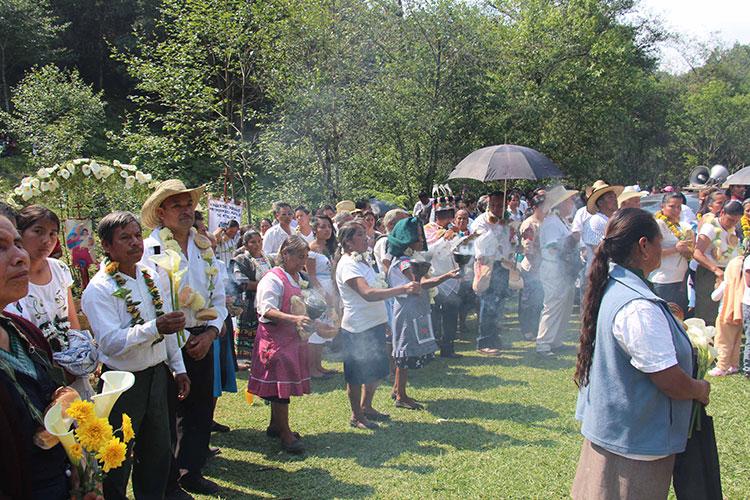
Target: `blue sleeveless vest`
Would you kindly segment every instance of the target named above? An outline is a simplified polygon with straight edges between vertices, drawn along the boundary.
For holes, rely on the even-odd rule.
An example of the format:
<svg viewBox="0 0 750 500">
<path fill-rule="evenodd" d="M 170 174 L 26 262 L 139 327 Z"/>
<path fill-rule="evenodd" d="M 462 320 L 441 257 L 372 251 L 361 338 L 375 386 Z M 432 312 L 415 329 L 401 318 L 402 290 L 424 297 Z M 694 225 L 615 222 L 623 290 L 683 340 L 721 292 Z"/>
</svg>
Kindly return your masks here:
<svg viewBox="0 0 750 500">
<path fill-rule="evenodd" d="M 656 296 L 638 276 L 619 265 L 612 264 L 597 320 L 597 330 L 588 385 L 579 391 L 576 414 L 576 418 L 582 422 L 581 432 L 590 441 L 614 453 L 661 456 L 682 452 L 686 446 L 692 404 L 690 400 L 679 401 L 670 399 L 651 381 L 648 375 L 638 370 L 630 364 L 630 356 L 622 349 L 612 333 L 614 318 L 619 310 L 633 300 L 644 299 L 652 301 L 663 310 L 669 324 L 679 367 L 689 375 L 693 374 L 692 346 L 681 324 L 673 316 L 664 301 Z"/>
</svg>

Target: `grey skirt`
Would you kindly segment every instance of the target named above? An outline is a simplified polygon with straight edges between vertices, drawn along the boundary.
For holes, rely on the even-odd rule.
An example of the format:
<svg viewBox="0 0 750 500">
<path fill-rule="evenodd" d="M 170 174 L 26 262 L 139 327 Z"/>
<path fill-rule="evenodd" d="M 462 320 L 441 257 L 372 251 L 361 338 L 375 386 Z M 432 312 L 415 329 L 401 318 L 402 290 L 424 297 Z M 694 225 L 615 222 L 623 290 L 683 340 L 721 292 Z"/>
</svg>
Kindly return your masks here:
<svg viewBox="0 0 750 500">
<path fill-rule="evenodd" d="M 610 452 L 584 439 L 571 494 L 574 500 L 658 500 L 667 498 L 669 491 L 675 459 L 675 454 L 653 461 L 633 460 Z"/>
</svg>

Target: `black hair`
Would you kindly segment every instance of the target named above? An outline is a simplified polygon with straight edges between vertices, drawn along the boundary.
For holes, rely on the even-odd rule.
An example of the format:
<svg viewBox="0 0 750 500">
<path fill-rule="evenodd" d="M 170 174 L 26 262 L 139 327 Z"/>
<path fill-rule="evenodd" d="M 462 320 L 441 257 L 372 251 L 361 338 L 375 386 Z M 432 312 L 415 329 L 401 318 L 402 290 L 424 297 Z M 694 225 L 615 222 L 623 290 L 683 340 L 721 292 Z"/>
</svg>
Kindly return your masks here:
<svg viewBox="0 0 750 500">
<path fill-rule="evenodd" d="M 0 202 L 0 215 L 6 217 L 11 223 L 15 227 L 17 224 L 17 214 L 15 210 L 9 205 L 3 202 Z"/>
<path fill-rule="evenodd" d="M 726 215 L 733 216 L 738 216 L 743 215 L 744 212 L 743 208 L 742 203 L 736 200 L 729 200 L 723 205 L 722 210 Z"/>
<path fill-rule="evenodd" d="M 56 225 L 58 233 L 60 229 L 60 219 L 53 211 L 41 205 L 31 205 L 26 207 L 25 207 L 17 214 L 15 219 L 18 231 L 21 233 L 38 222 L 41 221 L 49 221 Z"/>
<path fill-rule="evenodd" d="M 97 231 L 100 241 L 110 244 L 112 243 L 116 229 L 124 227 L 134 222 L 141 228 L 141 225 L 135 215 L 130 212 L 122 211 L 115 211 L 102 218 L 97 227 Z"/>
<path fill-rule="evenodd" d="M 331 228 L 331 233 L 330 237 L 326 240 L 325 245 L 328 252 L 329 256 L 333 256 L 336 250 L 336 232 L 334 227 L 333 222 L 328 216 L 322 215 L 316 217 L 311 221 L 311 225 L 312 229 L 314 235 L 318 235 L 317 234 L 318 227 L 321 221 L 327 221 Z"/>
</svg>

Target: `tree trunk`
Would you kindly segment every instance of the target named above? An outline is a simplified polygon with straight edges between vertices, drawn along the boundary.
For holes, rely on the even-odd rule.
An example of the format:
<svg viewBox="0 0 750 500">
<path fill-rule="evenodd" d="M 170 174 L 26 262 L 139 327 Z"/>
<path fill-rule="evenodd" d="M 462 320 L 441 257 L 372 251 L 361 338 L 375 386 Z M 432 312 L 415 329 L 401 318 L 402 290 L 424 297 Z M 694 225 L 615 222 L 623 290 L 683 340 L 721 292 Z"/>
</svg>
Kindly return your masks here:
<svg viewBox="0 0 750 500">
<path fill-rule="evenodd" d="M 6 112 L 10 112 L 9 97 L 8 87 L 6 77 L 6 49 L 4 45 L 0 47 L 0 78 L 2 86 L 4 107 L 5 107 Z"/>
</svg>

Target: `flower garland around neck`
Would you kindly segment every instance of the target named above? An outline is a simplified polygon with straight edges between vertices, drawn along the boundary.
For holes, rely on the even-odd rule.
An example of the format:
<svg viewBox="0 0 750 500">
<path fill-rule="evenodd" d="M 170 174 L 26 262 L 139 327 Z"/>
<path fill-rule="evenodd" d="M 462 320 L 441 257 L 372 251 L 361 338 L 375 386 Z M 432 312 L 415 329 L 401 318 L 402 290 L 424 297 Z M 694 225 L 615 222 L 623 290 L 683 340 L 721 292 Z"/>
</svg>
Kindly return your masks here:
<svg viewBox="0 0 750 500">
<path fill-rule="evenodd" d="M 739 240 L 735 234 L 731 231 L 727 231 L 720 225 L 719 218 L 714 218 L 710 223 L 714 228 L 714 233 L 712 254 L 716 262 L 721 266 L 725 266 L 734 255 L 739 244 Z M 721 252 L 722 237 L 721 239 L 722 232 L 727 232 L 727 249 L 723 252 Z"/>
<path fill-rule="evenodd" d="M 145 323 L 138 308 L 139 302 L 133 301 L 132 296 L 132 291 L 126 287 L 126 283 L 125 279 L 119 271 L 119 263 L 105 258 L 104 265 L 105 272 L 113 279 L 117 286 L 116 291 L 112 295 L 125 301 L 127 311 L 131 317 L 130 325 L 131 327 Z M 164 314 L 163 307 L 163 303 L 156 283 L 145 268 L 141 268 L 140 270 L 152 301 L 155 311 L 155 316 L 158 318 Z M 157 338 L 152 345 L 160 342 L 165 338 L 159 333 Z"/>
<path fill-rule="evenodd" d="M 190 290 L 190 294 L 181 294 L 180 302 L 183 307 L 191 307 L 196 313 L 196 318 L 200 319 L 203 317 L 215 316 L 215 311 L 211 306 L 213 299 L 213 294 L 216 288 L 214 279 L 218 274 L 218 269 L 214 263 L 215 255 L 211 246 L 211 242 L 206 236 L 199 234 L 195 228 L 190 229 L 195 244 L 200 251 L 201 257 L 204 263 L 204 271 L 207 283 L 208 298 L 206 298 L 194 290 Z M 181 258 L 185 258 L 185 254 L 169 228 L 164 227 L 157 232 L 165 248 L 173 250 L 180 255 Z M 181 295 L 190 295 L 185 298 Z M 205 314 L 213 311 L 214 314 Z"/>
<path fill-rule="evenodd" d="M 663 214 L 661 210 L 655 213 L 654 217 L 659 220 L 663 221 L 668 228 L 674 235 L 678 240 L 683 240 L 685 236 L 682 231 L 679 225 L 671 221 L 667 216 Z"/>
<path fill-rule="evenodd" d="M 353 251 L 348 254 L 356 263 L 364 262 L 371 266 L 371 254 L 369 250 L 368 250 L 364 252 L 359 252 Z"/>
<path fill-rule="evenodd" d="M 741 223 L 743 238 L 743 244 L 746 248 L 750 243 L 750 218 L 744 214 L 741 219 Z"/>
</svg>

